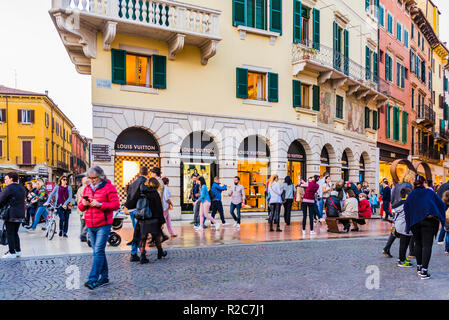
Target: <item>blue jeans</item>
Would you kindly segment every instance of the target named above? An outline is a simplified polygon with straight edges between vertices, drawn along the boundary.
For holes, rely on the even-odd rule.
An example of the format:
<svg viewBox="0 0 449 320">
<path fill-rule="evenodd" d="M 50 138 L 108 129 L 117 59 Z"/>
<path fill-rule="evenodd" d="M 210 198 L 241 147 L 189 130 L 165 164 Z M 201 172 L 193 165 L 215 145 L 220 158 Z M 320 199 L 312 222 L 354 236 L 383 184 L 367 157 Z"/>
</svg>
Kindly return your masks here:
<svg viewBox="0 0 449 320">
<path fill-rule="evenodd" d="M 234 220 L 239 224 L 240 224 L 241 218 L 241 211 L 242 203 L 238 204 L 235 204 L 231 203 L 230 210 L 230 212 Z M 234 213 L 235 209 L 237 209 L 237 218 Z"/>
<path fill-rule="evenodd" d="M 47 214 L 46 207 L 39 207 L 36 213 L 33 224 L 31 228 L 35 230 L 42 216 L 45 218 L 47 217 Z"/>
<path fill-rule="evenodd" d="M 321 219 L 323 216 L 323 214 L 324 200 L 322 197 L 318 202 L 317 200 L 318 204 L 317 202 L 317 208 L 318 206 L 317 211 L 318 219 Z"/>
<path fill-rule="evenodd" d="M 68 231 L 69 222 L 69 218 L 71 213 L 71 210 L 67 209 L 62 209 L 64 208 L 60 207 L 58 208 L 57 209 L 57 213 L 60 219 L 59 220 L 59 231 L 66 235 Z"/>
<path fill-rule="evenodd" d="M 134 210 L 130 211 L 129 212 L 130 218 L 132 222 L 133 228 L 134 230 L 137 222 L 134 216 Z M 133 255 L 137 254 L 137 252 L 139 245 L 133 243 L 131 249 L 131 254 Z"/>
<path fill-rule="evenodd" d="M 106 256 L 105 251 L 106 244 L 111 230 L 111 225 L 108 225 L 100 227 L 92 228 L 88 228 L 89 238 L 90 239 L 93 251 L 93 261 L 91 271 L 88 280 L 94 282 L 98 281 L 101 276 L 101 279 L 108 279 L 108 268 Z"/>
<path fill-rule="evenodd" d="M 448 251 L 449 251 L 449 232 L 446 232 L 445 235 L 445 250 Z"/>
</svg>

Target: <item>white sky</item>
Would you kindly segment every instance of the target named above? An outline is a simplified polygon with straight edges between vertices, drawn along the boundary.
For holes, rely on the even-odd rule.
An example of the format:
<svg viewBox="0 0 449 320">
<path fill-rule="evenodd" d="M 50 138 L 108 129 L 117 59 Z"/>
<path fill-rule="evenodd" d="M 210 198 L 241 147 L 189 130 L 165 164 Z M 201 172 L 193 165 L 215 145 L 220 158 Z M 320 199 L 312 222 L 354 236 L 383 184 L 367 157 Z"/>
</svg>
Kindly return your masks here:
<svg viewBox="0 0 449 320">
<path fill-rule="evenodd" d="M 0 84 L 14 88 L 17 78 L 17 88 L 32 91 L 43 93 L 48 90 L 50 96 L 80 131 L 84 135 L 92 137 L 91 85 L 89 76 L 78 74 L 67 53 L 47 11 L 51 8 L 51 0 L 0 0 Z M 449 0 L 433 0 L 440 10 L 440 39 L 449 43 Z"/>
</svg>

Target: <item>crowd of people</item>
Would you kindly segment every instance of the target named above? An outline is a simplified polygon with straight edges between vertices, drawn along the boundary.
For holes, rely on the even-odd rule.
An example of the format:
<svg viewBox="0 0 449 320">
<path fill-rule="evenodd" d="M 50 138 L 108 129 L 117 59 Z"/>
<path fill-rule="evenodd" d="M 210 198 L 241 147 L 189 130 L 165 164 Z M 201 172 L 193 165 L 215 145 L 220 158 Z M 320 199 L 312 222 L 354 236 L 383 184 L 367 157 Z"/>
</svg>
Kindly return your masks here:
<svg viewBox="0 0 449 320">
<path fill-rule="evenodd" d="M 410 258 L 416 258 L 418 274 L 424 279 L 431 278 L 428 272 L 433 240 L 442 224 L 438 244 L 445 244 L 445 252 L 449 253 L 449 213 L 449 183 L 431 187 L 423 177 L 409 172 L 393 187 L 386 178 L 382 181 L 379 195 L 365 182 L 354 183 L 341 180 L 334 183 L 327 172 L 322 175 L 310 177 L 307 182 L 301 179 L 296 186 L 288 175 L 282 182 L 274 173 L 266 184 L 269 232 L 281 232 L 281 212 L 283 207 L 285 227 L 290 226 L 293 205 L 296 201 L 302 211 L 302 233 L 306 234 L 308 218 L 310 234 L 315 234 L 314 225 L 325 221 L 325 217 L 338 217 L 346 232 L 359 230 L 359 225 L 365 225 L 365 218 L 370 218 L 380 208 L 383 219 L 395 224 L 382 253 L 391 258 L 390 249 L 395 239 L 400 238 L 398 267 L 413 267 Z M 113 213 L 121 207 L 115 186 L 108 180 L 101 167 L 93 166 L 88 171 L 75 195 L 65 176 L 61 177 L 56 186 L 49 195 L 41 178 L 25 184 L 26 188 L 19 184 L 19 177 L 14 171 L 5 176 L 5 187 L 0 194 L 0 212 L 9 249 L 2 259 L 16 258 L 21 256 L 19 229 L 22 225 L 31 232 L 47 217 L 47 206 L 52 205 L 59 217 L 59 237 L 67 237 L 70 213 L 75 206 L 81 221 L 80 238 L 82 242 L 90 241 L 93 251 L 92 268 L 85 286 L 91 290 L 109 284 L 108 266 L 105 251 L 113 222 Z M 173 208 L 168 177 L 162 177 L 160 168 L 141 167 L 139 176 L 127 187 L 127 197 L 123 210 L 131 219 L 134 231 L 132 240 L 127 244 L 131 246 L 130 262 L 149 263 L 146 253 L 147 244 L 157 248 L 157 259 L 167 256 L 167 251 L 162 249 L 162 242 L 177 237 L 171 224 L 170 212 Z M 206 227 L 206 221 L 210 220 L 210 226 L 219 231 L 221 225 L 228 225 L 225 219 L 222 200 L 223 193 L 230 197 L 230 213 L 234 221 L 233 228 L 240 229 L 241 211 L 246 199 L 244 186 L 240 184 L 240 179 L 237 175 L 232 186 L 221 185 L 219 177 L 215 177 L 209 190 L 204 176 L 194 176 L 190 197 L 193 203 L 194 227 L 197 232 L 202 232 Z M 214 218 L 218 211 L 220 220 Z M 409 256 L 405 255 L 409 247 Z"/>
<path fill-rule="evenodd" d="M 390 218 L 393 225 L 391 234 L 381 253 L 392 259 L 390 249 L 396 238 L 400 239 L 399 250 L 398 267 L 407 268 L 414 267 L 410 259 L 416 259 L 417 274 L 424 280 L 431 278 L 428 270 L 432 252 L 433 242 L 439 231 L 438 244 L 445 246 L 445 251 L 449 256 L 449 238 L 446 233 L 449 228 L 449 183 L 435 185 L 422 176 L 409 171 L 400 181 L 391 188 L 388 179 L 383 179 L 381 193 L 383 204 L 382 208 L 385 214 L 385 220 Z M 410 251 L 407 257 L 407 249 Z"/>
</svg>

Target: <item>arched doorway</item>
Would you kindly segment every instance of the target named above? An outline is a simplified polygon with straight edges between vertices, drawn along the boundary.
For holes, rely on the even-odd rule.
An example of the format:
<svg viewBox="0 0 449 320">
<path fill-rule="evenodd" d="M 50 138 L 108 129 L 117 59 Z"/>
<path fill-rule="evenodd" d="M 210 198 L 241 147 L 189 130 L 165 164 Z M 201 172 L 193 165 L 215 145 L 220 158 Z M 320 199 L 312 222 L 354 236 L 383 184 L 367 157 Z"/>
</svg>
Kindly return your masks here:
<svg viewBox="0 0 449 320">
<path fill-rule="evenodd" d="M 123 204 L 126 200 L 127 187 L 139 176 L 140 167 L 145 166 L 149 169 L 156 167 L 160 167 L 160 147 L 155 137 L 150 132 L 143 128 L 132 127 L 127 129 L 126 129 L 117 137 L 114 148 L 115 152 L 114 161 L 114 183 L 116 187 L 120 201 Z"/>
<path fill-rule="evenodd" d="M 181 159 L 181 196 L 182 194 L 181 205 L 182 212 L 189 212 L 193 210 L 193 203 L 191 195 L 191 191 L 193 186 L 192 178 L 202 176 L 205 178 L 208 189 L 210 189 L 214 178 L 218 173 L 218 148 L 214 140 L 210 135 L 203 131 L 196 131 L 187 136 L 182 143 L 180 151 Z"/>
<path fill-rule="evenodd" d="M 341 175 L 342 179 L 346 182 L 349 181 L 349 164 L 348 157 L 346 151 L 344 151 L 342 155 L 341 162 Z"/>
<path fill-rule="evenodd" d="M 287 176 L 290 176 L 294 185 L 296 186 L 300 183 L 300 179 L 307 181 L 306 163 L 307 159 L 305 150 L 302 144 L 296 139 L 290 146 L 287 155 Z M 299 210 L 298 202 L 294 201 L 292 209 L 295 210 Z"/>
<path fill-rule="evenodd" d="M 326 172 L 329 172 L 330 174 L 330 159 L 328 151 L 326 146 L 324 146 L 321 152 L 320 159 L 320 175 L 322 175 Z M 306 181 L 305 178 L 304 180 Z"/>
<path fill-rule="evenodd" d="M 267 180 L 270 174 L 270 150 L 265 140 L 257 135 L 246 137 L 240 145 L 238 151 L 238 157 L 237 168 L 241 183 L 245 187 L 246 203 L 245 210 L 258 211 L 264 211 L 266 208 L 266 196 L 265 192 Z"/>
<path fill-rule="evenodd" d="M 365 180 L 365 169 L 366 171 L 364 156 L 362 155 L 360 156 L 359 165 L 359 182 L 364 182 Z"/>
</svg>

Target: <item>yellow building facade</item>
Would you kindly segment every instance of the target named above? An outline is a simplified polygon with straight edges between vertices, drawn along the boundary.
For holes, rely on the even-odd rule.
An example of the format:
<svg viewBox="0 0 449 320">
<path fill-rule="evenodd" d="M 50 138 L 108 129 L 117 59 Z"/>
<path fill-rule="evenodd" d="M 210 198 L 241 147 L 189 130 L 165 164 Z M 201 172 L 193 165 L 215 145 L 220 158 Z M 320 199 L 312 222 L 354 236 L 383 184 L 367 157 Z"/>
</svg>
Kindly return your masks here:
<svg viewBox="0 0 449 320">
<path fill-rule="evenodd" d="M 9 88 L 0 85 L 0 107 L 1 111 L 0 132 L 0 168 L 4 174 L 9 170 L 16 170 L 23 175 L 38 175 L 53 180 L 65 173 L 70 172 L 71 142 L 71 135 L 72 123 L 46 94 L 42 94 Z"/>
<path fill-rule="evenodd" d="M 236 175 L 240 176 L 248 198 L 246 210 L 266 210 L 267 205 L 265 188 L 270 175 L 291 176 L 294 182 L 329 171 L 333 180 L 358 181 L 366 180 L 376 189 L 378 179 L 377 118 L 379 106 L 387 100 L 389 86 L 378 79 L 377 19 L 375 9 L 365 10 L 365 3 L 346 0 L 321 1 L 317 0 L 214 0 L 193 0 L 181 2 L 116 0 L 87 3 L 62 0 L 53 0 L 50 14 L 70 57 L 79 73 L 92 75 L 93 143 L 112 148 L 111 161 L 96 161 L 114 182 L 123 201 L 125 188 L 137 174 L 141 165 L 162 167 L 162 175 L 169 177 L 176 218 L 191 208 L 190 189 L 192 176 L 199 174 L 211 179 L 216 174 L 229 186 Z"/>
</svg>

